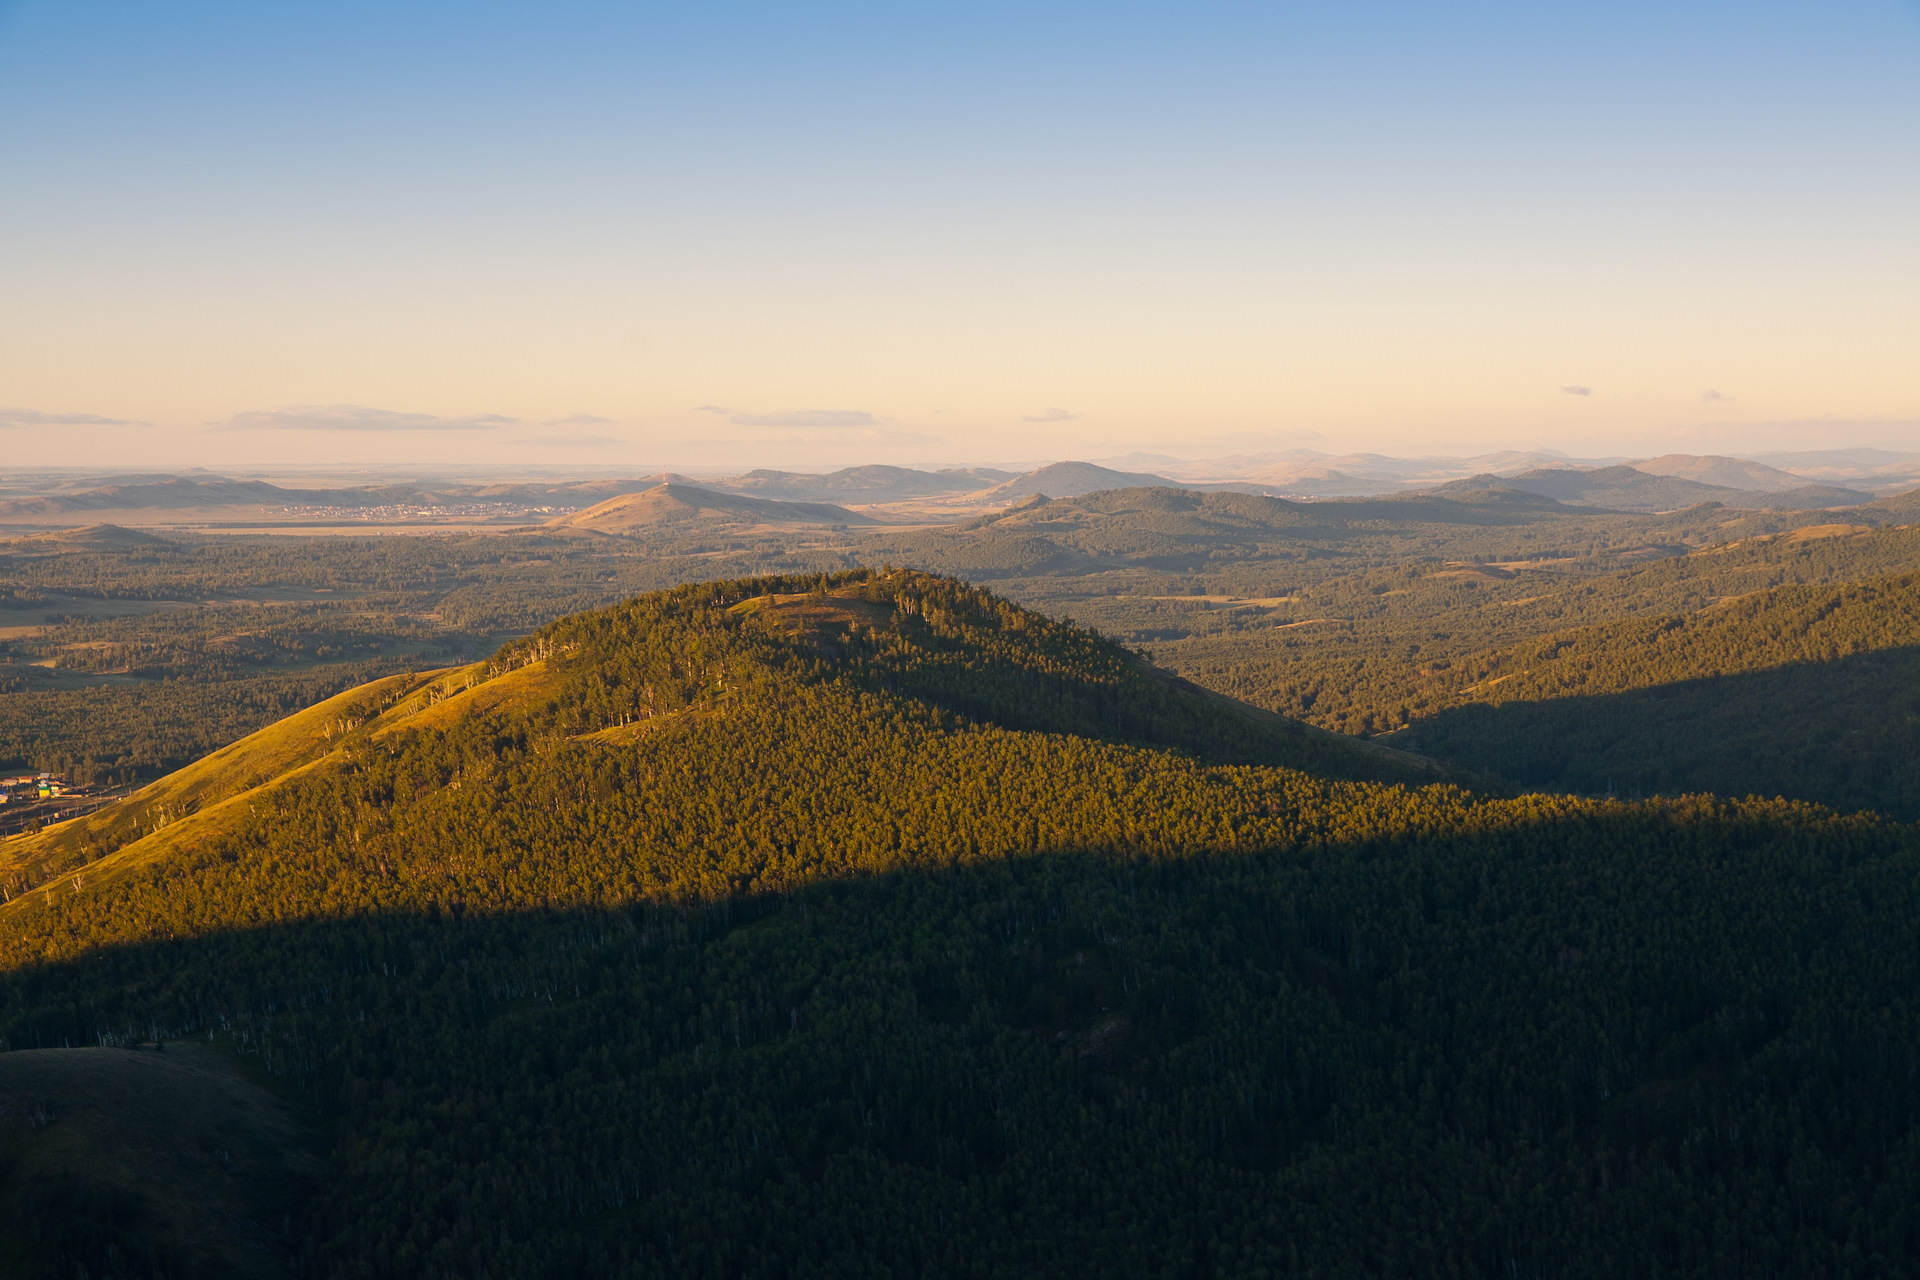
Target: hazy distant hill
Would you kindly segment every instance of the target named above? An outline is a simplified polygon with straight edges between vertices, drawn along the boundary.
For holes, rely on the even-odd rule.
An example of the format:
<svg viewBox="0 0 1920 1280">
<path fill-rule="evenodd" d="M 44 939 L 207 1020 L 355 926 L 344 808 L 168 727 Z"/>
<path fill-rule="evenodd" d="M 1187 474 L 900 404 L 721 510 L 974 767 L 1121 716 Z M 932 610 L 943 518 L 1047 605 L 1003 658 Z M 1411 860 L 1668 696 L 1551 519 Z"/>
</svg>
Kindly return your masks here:
<svg viewBox="0 0 1920 1280">
<path fill-rule="evenodd" d="M 1649 474 L 1630 466 L 1621 465 L 1592 470 L 1540 469 L 1510 477 L 1478 476 L 1438 486 L 1429 491 L 1439 496 L 1504 488 L 1519 490 L 1574 505 L 1643 512 L 1679 510 L 1706 502 L 1718 502 L 1729 506 L 1768 509 L 1813 509 L 1864 504 L 1873 500 L 1870 494 L 1829 486 L 1809 486 L 1769 493 L 1738 489 L 1673 476 Z"/>
<path fill-rule="evenodd" d="M 558 482 L 509 482 L 478 486 L 442 487 L 442 491 L 468 501 L 511 502 L 533 505 L 558 505 L 587 506 L 619 495 L 644 491 L 664 483 L 693 483 L 686 477 L 672 472 L 642 477 L 604 477 L 578 481 Z"/>
<path fill-rule="evenodd" d="M 482 483 L 403 483 L 310 489 L 210 476 L 139 475 L 101 483 L 98 476 L 0 500 L 0 516 L 46 516 L 102 510 L 178 510 L 244 506 L 364 508 L 399 504 L 433 507 L 470 503 L 517 504 L 532 506 L 586 507 L 623 495 L 645 492 L 662 484 L 693 484 L 685 475 L 666 473 L 646 476 L 602 477 L 580 480 L 523 480 Z M 764 469 L 698 486 L 711 490 L 786 501 L 854 501 L 873 503 L 979 491 L 1014 478 L 1013 473 L 984 467 L 931 472 L 891 466 L 862 466 L 820 476 Z"/>
<path fill-rule="evenodd" d="M 626 534 L 697 519 L 744 524 L 799 525 L 841 525 L 877 523 L 870 518 L 831 504 L 787 502 L 722 493 L 688 484 L 667 482 L 638 493 L 624 494 L 571 514 L 548 521 L 545 527 L 582 529 L 611 534 Z"/>
<path fill-rule="evenodd" d="M 1553 451 L 1503 451 L 1466 458 L 1445 456 L 1396 457 L 1366 452 L 1332 455 L 1306 448 L 1227 456 L 1203 461 L 1181 461 L 1140 454 L 1128 456 L 1139 463 L 1164 462 L 1153 469 L 1182 483 L 1260 485 L 1273 492 L 1334 496 L 1368 496 L 1399 492 L 1482 474 L 1508 475 L 1537 468 L 1563 466 L 1595 467 L 1614 464 L 1615 458 L 1575 460 Z M 1129 459 L 1106 459 L 1104 464 L 1125 469 Z"/>
<path fill-rule="evenodd" d="M 1361 478 L 1321 465 L 1310 464 L 1292 468 L 1277 470 L 1262 476 L 1262 483 L 1275 489 L 1299 495 L 1344 497 L 1368 495 L 1391 490 L 1397 486 Z"/>
<path fill-rule="evenodd" d="M 1662 511 L 1712 500 L 1734 506 L 1808 509 L 1868 502 L 1872 495 L 1857 490 L 1810 484 L 1799 476 L 1743 459 L 1672 454 L 1635 465 L 1582 470 L 1552 466 L 1506 475 L 1511 468 L 1547 455 L 1508 453 L 1473 459 L 1397 459 L 1368 453 L 1325 458 L 1292 451 L 1174 467 L 1179 476 L 1121 470 L 1085 462 L 1059 462 L 1020 476 L 990 468 L 956 468 L 938 471 L 879 465 L 852 467 L 821 475 L 766 469 L 696 484 L 707 491 L 789 502 L 875 504 L 967 495 L 998 502 L 1037 494 L 1064 499 L 1110 489 L 1171 486 L 1191 489 L 1324 497 L 1354 497 L 1395 493 L 1462 474 L 1463 463 L 1479 463 L 1482 472 L 1445 482 L 1479 492 L 1497 484 L 1581 505 L 1632 511 Z M 434 480 L 308 489 L 197 473 L 82 477 L 0 498 L 0 519 L 55 517 L 92 511 L 197 510 L 237 507 L 364 509 L 395 506 L 440 509 L 469 504 L 579 509 L 667 484 L 695 483 L 678 474 L 476 483 Z M 1865 464 L 1883 452 L 1867 450 L 1833 455 Z M 1876 485 L 1894 476 L 1901 456 L 1890 454 Z"/>
<path fill-rule="evenodd" d="M 820 475 L 763 469 L 709 483 L 712 489 L 791 500 L 825 500 L 876 503 L 918 497 L 974 492 L 1015 478 L 1013 473 L 987 468 L 948 469 L 935 472 L 885 465 L 866 465 Z"/>
<path fill-rule="evenodd" d="M 1051 497 L 1076 497 L 1103 490 L 1139 487 L 1180 487 L 1179 482 L 1151 474 L 1121 472 L 1083 462 L 1059 462 L 1011 479 L 988 491 L 984 496 L 991 498 L 1014 498 L 1042 494 Z"/>
<path fill-rule="evenodd" d="M 482 484 L 401 482 L 361 486 L 321 488 L 284 487 L 263 481 L 242 481 L 222 477 L 130 476 L 107 483 L 62 484 L 41 492 L 0 500 L 0 516 L 42 516 L 105 510 L 179 510 L 230 507 L 323 507 L 369 508 L 399 504 L 432 507 L 474 502 L 564 506 L 587 506 L 621 494 L 643 491 L 665 482 L 685 482 L 685 476 L 667 475 L 558 481 L 520 481 Z"/>
<path fill-rule="evenodd" d="M 1251 555 L 1267 555 L 1278 543 L 1312 542 L 1417 525 L 1494 526 L 1528 523 L 1571 512 L 1550 499 L 1509 489 L 1465 490 L 1450 498 L 1421 494 L 1304 502 L 1236 491 L 1156 486 L 1103 490 L 1055 501 L 1036 494 L 1008 508 L 950 528 L 874 534 L 866 554 L 986 581 L 1011 577 L 1096 573 L 1128 567 L 1176 572 L 1193 571 Z"/>
<path fill-rule="evenodd" d="M 64 529 L 35 535 L 28 541 L 57 543 L 67 546 L 99 548 L 162 546 L 170 545 L 165 540 L 139 531 L 126 529 L 112 524 L 96 524 L 72 529 Z"/>
<path fill-rule="evenodd" d="M 1672 477 L 1735 489 L 1759 492 L 1785 492 L 1808 487 L 1807 479 L 1752 460 L 1721 456 L 1700 456 L 1674 453 L 1630 463 L 1632 469 L 1651 475 Z"/>
<path fill-rule="evenodd" d="M 91 510 L 180 509 L 235 505 L 276 505 L 294 501 L 335 503 L 339 495 L 334 491 L 323 491 L 326 497 L 313 499 L 265 482 L 222 479 L 200 480 L 172 477 L 145 479 L 130 483 L 104 485 L 76 491 L 49 493 L 0 501 L 0 515 L 47 515 Z"/>
<path fill-rule="evenodd" d="M 1920 481 L 1920 453 L 1870 448 L 1772 452 L 1755 455 L 1758 461 L 1789 471 L 1810 481 L 1861 487 L 1907 486 Z"/>
</svg>

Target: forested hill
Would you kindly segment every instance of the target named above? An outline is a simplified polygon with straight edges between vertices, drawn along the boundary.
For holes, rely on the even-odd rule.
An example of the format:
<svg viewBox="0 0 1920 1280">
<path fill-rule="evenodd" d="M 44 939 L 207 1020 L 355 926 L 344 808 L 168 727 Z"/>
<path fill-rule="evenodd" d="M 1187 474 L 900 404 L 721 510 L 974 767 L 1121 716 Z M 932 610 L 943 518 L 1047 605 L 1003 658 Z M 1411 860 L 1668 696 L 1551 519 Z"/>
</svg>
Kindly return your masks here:
<svg viewBox="0 0 1920 1280">
<path fill-rule="evenodd" d="M 558 622 L 467 669 L 390 680 L 309 710 L 173 787 L 176 810 L 129 810 L 61 847 L 88 861 L 0 905 L 0 1037 L 9 1051 L 104 1054 L 67 1047 L 192 1038 L 231 1051 L 305 1115 L 326 1167 L 280 1218 L 237 1225 L 288 1274 L 327 1276 L 1245 1275 L 1912 1275 L 1919 1257 L 1920 838 L 1911 826 L 1780 803 L 1502 799 L 1363 778 L 1402 764 L 1247 717 L 1161 680 L 1123 649 L 946 579 L 902 572 L 686 586 Z M 63 1210 L 0 1168 L 0 1202 L 37 1230 L 0 1237 L 0 1265 L 31 1245 L 49 1275 L 206 1271 L 199 1256 L 124 1203 L 86 1232 L 48 1234 Z M 62 827 L 16 847 L 53 855 Z"/>
<path fill-rule="evenodd" d="M 295 773 L 352 768 L 358 742 L 457 726 L 462 733 L 510 732 L 540 743 L 588 741 L 611 746 L 711 720 L 754 725 L 784 743 L 792 734 L 768 719 L 807 704 L 821 722 L 857 720 L 872 698 L 917 722 L 947 731 L 997 727 L 1172 749 L 1217 763 L 1285 765 L 1327 777 L 1433 781 L 1447 771 L 1426 758 L 1314 728 L 1197 688 L 1085 629 L 1041 616 L 954 580 L 906 571 L 861 572 L 690 585 L 558 621 L 475 665 L 416 677 L 387 677 L 337 696 L 237 742 L 95 814 L 7 846 L 0 856 L 0 891 L 16 895 L 85 864 L 94 879 L 229 826 L 235 819 L 234 797 L 281 786 Z"/>
</svg>

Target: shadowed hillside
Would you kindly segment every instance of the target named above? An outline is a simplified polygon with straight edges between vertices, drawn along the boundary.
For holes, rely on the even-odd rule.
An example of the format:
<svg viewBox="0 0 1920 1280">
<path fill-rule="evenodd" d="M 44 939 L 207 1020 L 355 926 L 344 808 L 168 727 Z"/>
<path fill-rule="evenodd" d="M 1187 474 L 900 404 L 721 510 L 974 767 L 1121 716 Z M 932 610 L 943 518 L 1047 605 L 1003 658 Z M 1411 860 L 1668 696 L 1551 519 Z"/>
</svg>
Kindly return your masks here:
<svg viewBox="0 0 1920 1280">
<path fill-rule="evenodd" d="M 322 1167 L 315 1151 L 319 1140 L 281 1099 L 247 1078 L 246 1064 L 227 1048 L 198 1039 L 140 1048 L 43 1048 L 0 1054 L 0 1250 L 0 1268 L 9 1276 L 285 1276 L 297 1273 L 293 1217 L 302 1211 Z"/>
<path fill-rule="evenodd" d="M 1616 692 L 1469 704 L 1442 710 L 1385 740 L 1449 758 L 1527 787 L 1592 794 L 1611 792 L 1633 796 L 1711 791 L 1734 795 L 1779 795 L 1845 809 L 1872 809 L 1910 821 L 1920 817 L 1920 782 L 1912 763 L 1920 757 L 1920 648 L 1906 647 L 1813 664 L 1677 680 Z"/>
</svg>

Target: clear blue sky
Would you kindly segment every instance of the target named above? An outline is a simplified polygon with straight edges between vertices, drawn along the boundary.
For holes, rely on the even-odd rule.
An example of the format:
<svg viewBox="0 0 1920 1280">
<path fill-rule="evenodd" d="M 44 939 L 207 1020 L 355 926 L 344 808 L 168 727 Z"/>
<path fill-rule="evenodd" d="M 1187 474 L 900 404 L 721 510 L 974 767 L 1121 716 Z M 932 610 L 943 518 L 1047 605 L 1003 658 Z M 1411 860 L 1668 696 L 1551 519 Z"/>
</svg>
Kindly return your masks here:
<svg viewBox="0 0 1920 1280">
<path fill-rule="evenodd" d="M 0 3 L 0 418 L 85 462 L 100 452 L 183 461 L 548 456 L 590 462 L 995 460 L 1161 449 L 1193 455 L 1295 446 L 1398 452 L 1542 444 L 1592 452 L 1920 443 L 1920 8 L 1913 3 L 1453 5 L 785 5 Z"/>
</svg>

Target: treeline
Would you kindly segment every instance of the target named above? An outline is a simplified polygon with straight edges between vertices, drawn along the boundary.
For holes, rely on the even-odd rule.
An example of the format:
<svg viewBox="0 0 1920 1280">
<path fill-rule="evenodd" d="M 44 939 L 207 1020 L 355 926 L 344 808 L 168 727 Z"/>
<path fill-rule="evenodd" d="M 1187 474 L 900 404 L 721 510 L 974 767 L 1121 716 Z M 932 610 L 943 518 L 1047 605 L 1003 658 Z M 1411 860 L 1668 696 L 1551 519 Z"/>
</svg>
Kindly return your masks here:
<svg viewBox="0 0 1920 1280">
<path fill-rule="evenodd" d="M 297 672 L 262 675 L 218 682 L 150 681 L 54 691 L 32 688 L 22 679 L 19 689 L 0 697 L 0 769 L 56 772 L 79 784 L 144 782 L 182 767 L 235 740 L 332 695 L 396 669 L 397 664 L 379 660 L 371 662 L 344 662 Z"/>
<path fill-rule="evenodd" d="M 1310 722 L 1365 733 L 1525 785 L 1586 792 L 1768 794 L 1920 818 L 1920 795 L 1906 765 L 1920 745 L 1911 656 L 1920 638 L 1920 573 L 1866 574 L 1869 568 L 1920 560 L 1920 531 L 1901 529 L 1815 541 L 1755 541 L 1729 550 L 1678 557 L 1583 582 L 1494 566 L 1382 575 L 1316 596 L 1293 611 L 1327 621 L 1152 646 L 1157 660 L 1208 686 Z"/>
<path fill-rule="evenodd" d="M 1727 602 L 1785 588 L 1830 586 L 1898 577 L 1920 570 L 1920 529 L 1900 528 L 1847 537 L 1811 539 L 1751 538 L 1726 547 L 1593 571 L 1529 560 L 1494 564 L 1421 560 L 1318 580 L 1302 571 L 1241 588 L 1253 594 L 1292 598 L 1285 608 L 1217 612 L 1196 604 L 1152 600 L 1151 627 L 1192 638 L 1152 643 L 1157 660 L 1195 681 L 1267 708 L 1347 733 L 1377 734 L 1398 728 L 1492 670 L 1501 653 L 1576 631 L 1636 619 L 1662 619 L 1726 606 Z M 1123 604 L 1088 611 L 1109 633 L 1128 637 Z M 1638 650 L 1626 648 L 1615 661 L 1631 665 Z M 1218 589 L 1208 582 L 1188 590 Z"/>
<path fill-rule="evenodd" d="M 1438 673 L 1395 744 L 1432 752 L 1525 785 L 1586 792 L 1767 794 L 1814 800 L 1841 808 L 1873 808 L 1909 820 L 1920 818 L 1920 781 L 1910 764 L 1920 753 L 1920 574 L 1905 574 L 1833 587 L 1785 587 L 1746 596 L 1692 614 L 1632 620 L 1564 633 Z"/>
</svg>

